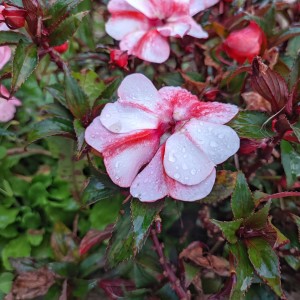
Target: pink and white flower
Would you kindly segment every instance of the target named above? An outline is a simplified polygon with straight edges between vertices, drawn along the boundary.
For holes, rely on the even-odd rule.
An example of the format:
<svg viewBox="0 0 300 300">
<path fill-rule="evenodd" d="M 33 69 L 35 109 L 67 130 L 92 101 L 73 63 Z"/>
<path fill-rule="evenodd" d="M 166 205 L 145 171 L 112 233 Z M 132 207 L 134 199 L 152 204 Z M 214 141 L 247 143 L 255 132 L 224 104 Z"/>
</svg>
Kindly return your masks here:
<svg viewBox="0 0 300 300">
<path fill-rule="evenodd" d="M 122 187 L 130 187 L 131 194 L 143 201 L 149 202 L 158 200 L 168 195 L 176 199 L 186 201 L 193 201 L 203 198 L 209 194 L 213 186 L 216 175 L 215 166 L 223 162 L 238 151 L 240 143 L 239 138 L 234 130 L 224 124 L 231 120 L 238 112 L 238 108 L 234 105 L 215 102 L 202 102 L 186 90 L 178 87 L 164 87 L 157 91 L 151 81 L 141 74 L 133 74 L 126 77 L 121 84 L 118 90 L 119 99 L 114 103 L 110 103 L 105 106 L 100 115 L 86 128 L 85 139 L 88 144 L 103 155 L 104 161 L 108 174 L 114 183 Z"/>
<path fill-rule="evenodd" d="M 196 38 L 208 38 L 207 34 L 200 25 L 196 23 L 192 17 L 199 12 L 219 2 L 219 0 L 142 0 L 109 0 L 108 9 L 112 16 L 106 24 L 106 32 L 115 39 L 120 41 L 120 49 L 149 62 L 162 63 L 168 59 L 170 52 L 168 37 L 182 37 L 186 35 L 192 36 Z"/>
<path fill-rule="evenodd" d="M 8 100 L 0 96 L 0 122 L 2 123 L 7 122 L 14 118 L 14 116 L 16 112 L 16 108 L 17 106 L 21 106 L 21 101 L 14 97 Z M 1 85 L 0 86 L 0 90 L 1 94 L 0 95 L 2 95 L 6 97 L 9 97 L 9 93 L 5 87 Z"/>
</svg>

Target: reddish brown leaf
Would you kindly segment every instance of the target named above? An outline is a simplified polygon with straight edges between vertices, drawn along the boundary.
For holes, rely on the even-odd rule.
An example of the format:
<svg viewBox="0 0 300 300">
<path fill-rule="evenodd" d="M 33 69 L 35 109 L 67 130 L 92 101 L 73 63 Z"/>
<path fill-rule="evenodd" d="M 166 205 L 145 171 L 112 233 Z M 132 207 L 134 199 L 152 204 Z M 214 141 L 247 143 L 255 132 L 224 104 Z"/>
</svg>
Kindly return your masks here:
<svg viewBox="0 0 300 300">
<path fill-rule="evenodd" d="M 109 298 L 110 299 L 119 299 L 120 297 L 124 297 L 124 291 L 131 291 L 135 289 L 135 285 L 132 281 L 120 279 L 114 279 L 110 280 L 102 280 L 98 283 L 99 287 L 103 289 Z"/>
<path fill-rule="evenodd" d="M 89 251 L 94 245 L 98 244 L 107 239 L 111 236 L 113 229 L 113 224 L 110 224 L 103 230 L 102 231 L 93 229 L 89 230 L 82 240 L 81 241 L 79 248 L 79 251 L 80 255 L 83 255 Z"/>
<path fill-rule="evenodd" d="M 44 267 L 35 271 L 29 272 L 25 272 L 18 275 L 13 284 L 12 290 L 7 299 L 32 299 L 41 296 L 45 295 L 49 289 L 55 282 L 56 275 L 45 267 Z"/>
<path fill-rule="evenodd" d="M 211 270 L 217 274 L 221 276 L 229 276 L 229 262 L 225 259 L 224 258 L 212 255 L 210 253 L 206 253 L 203 251 L 203 247 L 202 243 L 198 242 L 193 242 L 185 249 L 181 252 L 179 257 L 182 259 L 188 259 L 195 263 L 196 264 L 206 269 Z"/>
<path fill-rule="evenodd" d="M 272 110 L 275 113 L 282 109 L 287 101 L 288 95 L 288 87 L 284 79 L 276 72 L 272 70 L 266 65 L 262 62 L 261 58 L 258 57 L 253 60 L 252 65 L 252 71 L 251 82 L 252 88 L 271 104 Z"/>
</svg>

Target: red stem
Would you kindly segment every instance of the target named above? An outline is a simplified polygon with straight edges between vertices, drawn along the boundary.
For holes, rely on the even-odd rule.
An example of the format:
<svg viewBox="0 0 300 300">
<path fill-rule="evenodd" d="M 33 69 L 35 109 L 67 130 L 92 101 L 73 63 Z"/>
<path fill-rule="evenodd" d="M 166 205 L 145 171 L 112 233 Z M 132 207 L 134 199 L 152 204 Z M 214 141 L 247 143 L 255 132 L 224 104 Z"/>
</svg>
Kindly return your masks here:
<svg viewBox="0 0 300 300">
<path fill-rule="evenodd" d="M 281 198 L 290 197 L 300 197 L 300 192 L 279 192 L 281 193 L 277 193 L 270 195 L 269 195 L 259 200 L 261 202 L 259 203 L 267 202 L 268 200 Z"/>
<path fill-rule="evenodd" d="M 181 286 L 180 281 L 177 277 L 173 271 L 166 258 L 164 255 L 163 250 L 162 244 L 159 242 L 156 231 L 157 230 L 153 229 L 151 231 L 151 237 L 156 251 L 159 257 L 159 261 L 164 270 L 164 276 L 168 279 L 171 284 L 172 287 L 179 298 L 179 299 L 184 300 L 189 300 L 191 299 L 190 294 L 189 292 L 185 292 L 187 291 Z"/>
</svg>

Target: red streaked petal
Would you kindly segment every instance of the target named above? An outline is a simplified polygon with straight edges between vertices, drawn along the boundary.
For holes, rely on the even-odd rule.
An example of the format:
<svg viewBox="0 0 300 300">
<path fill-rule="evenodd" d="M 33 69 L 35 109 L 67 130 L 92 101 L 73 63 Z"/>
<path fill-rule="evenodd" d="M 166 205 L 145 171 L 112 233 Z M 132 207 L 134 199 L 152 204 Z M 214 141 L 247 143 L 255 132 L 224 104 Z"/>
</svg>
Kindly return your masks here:
<svg viewBox="0 0 300 300">
<path fill-rule="evenodd" d="M 186 201 L 190 201 L 188 202 L 199 200 L 205 198 L 211 191 L 213 187 L 215 181 L 216 175 L 216 171 L 214 167 L 213 169 L 207 178 L 206 178 L 198 184 L 194 185 L 186 185 L 179 183 L 179 182 L 168 177 L 167 179 L 167 183 L 169 191 L 169 195 L 173 198 L 179 200 Z"/>
<path fill-rule="evenodd" d="M 177 181 L 183 184 L 188 185 L 193 185 L 198 184 L 206 178 L 211 172 L 214 167 L 214 165 L 207 155 L 188 138 L 183 132 L 178 132 L 169 137 L 166 142 L 164 158 L 164 168 L 167 175 Z"/>
<path fill-rule="evenodd" d="M 184 127 L 187 131 L 189 135 L 196 145 L 201 148 L 213 163 L 218 164 L 223 162 L 238 151 L 240 144 L 240 140 L 238 136 L 234 130 L 228 126 L 217 124 L 210 123 L 201 121 L 196 119 L 191 119 Z"/>
<path fill-rule="evenodd" d="M 197 118 L 200 120 L 213 123 L 219 124 L 223 124 L 229 122 L 238 112 L 238 107 L 234 105 L 221 103 L 217 102 L 201 102 L 197 101 L 199 102 L 194 102 L 191 108 L 189 113 L 191 118 L 192 117 Z"/>
<path fill-rule="evenodd" d="M 189 23 L 178 20 L 177 22 L 177 20 L 173 22 L 169 22 L 166 24 L 157 28 L 157 31 L 162 35 L 166 37 L 172 36 L 173 37 L 182 37 L 187 34 L 187 32 L 191 29 L 191 25 Z"/>
<path fill-rule="evenodd" d="M 147 18 L 138 12 L 132 11 L 121 11 L 123 12 L 114 13 L 105 25 L 106 32 L 112 37 L 117 40 L 121 40 L 130 33 L 143 30 L 146 31 L 151 28 Z M 130 49 L 125 49 L 128 50 Z"/>
<path fill-rule="evenodd" d="M 142 130 L 134 131 L 130 133 L 114 133 L 106 129 L 102 124 L 99 115 L 99 117 L 95 118 L 91 124 L 86 128 L 85 135 L 85 139 L 87 143 L 93 148 L 102 154 L 105 151 L 109 151 L 127 144 L 130 145 L 137 142 L 139 140 L 147 139 L 148 137 L 156 134 L 155 130 Z"/>
<path fill-rule="evenodd" d="M 156 201 L 168 195 L 168 189 L 166 183 L 165 176 L 163 168 L 163 159 L 164 147 L 161 147 L 150 162 L 137 176 L 133 182 L 131 186 L 130 191 L 131 195 L 139 199 L 143 202 L 151 202 Z"/>
<path fill-rule="evenodd" d="M 11 56 L 11 49 L 7 46 L 1 46 L 0 49 L 0 69 L 2 69 L 4 65 L 8 62 Z"/>
<path fill-rule="evenodd" d="M 130 33 L 125 36 L 120 43 L 121 50 L 127 50 L 129 54 L 134 55 L 143 60 L 156 63 L 161 63 L 167 60 L 170 54 L 170 47 L 168 42 L 166 38 L 160 35 L 158 31 L 154 29 L 146 32 L 145 30 L 138 31 Z"/>
<path fill-rule="evenodd" d="M 104 160 L 107 172 L 114 183 L 122 187 L 129 187 L 132 183 L 142 166 L 149 162 L 153 157 L 158 149 L 159 145 L 159 138 L 161 137 L 153 132 L 151 135 L 150 129 L 145 137 L 139 137 L 138 134 L 131 141 L 127 141 L 122 145 L 119 146 L 111 145 L 110 149 L 103 152 Z M 145 133 L 148 131 L 144 131 L 144 135 Z"/>
</svg>

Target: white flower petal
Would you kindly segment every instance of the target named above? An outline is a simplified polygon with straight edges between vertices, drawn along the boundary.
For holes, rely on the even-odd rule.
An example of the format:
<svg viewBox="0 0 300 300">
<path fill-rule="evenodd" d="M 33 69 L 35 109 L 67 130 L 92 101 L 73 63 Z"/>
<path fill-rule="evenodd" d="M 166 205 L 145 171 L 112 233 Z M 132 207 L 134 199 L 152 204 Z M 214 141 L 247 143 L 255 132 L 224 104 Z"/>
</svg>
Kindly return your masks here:
<svg viewBox="0 0 300 300">
<path fill-rule="evenodd" d="M 214 167 L 214 165 L 211 161 L 202 150 L 198 147 L 184 134 L 180 132 L 177 132 L 170 137 L 166 142 L 165 154 L 164 157 L 164 167 L 166 172 L 168 176 L 181 183 L 187 185 L 194 185 L 199 183 L 205 179 L 211 172 Z"/>
<path fill-rule="evenodd" d="M 123 80 L 118 90 L 119 102 L 130 103 L 137 105 L 141 107 L 149 110 L 155 112 L 157 108 L 161 101 L 161 97 L 151 81 L 145 76 L 141 74 L 136 73 L 128 76 Z"/>
<path fill-rule="evenodd" d="M 193 119 L 184 126 L 191 138 L 205 153 L 213 163 L 218 164 L 223 162 L 238 151 L 240 145 L 240 141 L 238 136 L 234 130 L 228 126 L 217 124 L 210 123 L 195 119 Z"/>
<path fill-rule="evenodd" d="M 126 11 L 136 11 L 134 12 L 138 11 L 134 8 L 129 4 L 128 4 L 126 0 L 110 0 L 107 7 L 109 12 L 112 14 L 121 12 Z"/>
<path fill-rule="evenodd" d="M 157 117 L 153 114 L 142 109 L 143 108 L 136 107 L 132 105 L 123 103 L 116 102 L 114 103 L 108 103 L 104 108 L 101 113 L 100 118 L 102 125 L 106 127 L 110 131 L 114 133 L 126 133 L 137 130 L 151 129 L 155 129 L 159 126 L 159 121 Z"/>
<path fill-rule="evenodd" d="M 212 6 L 219 2 L 219 0 L 191 0 L 190 3 L 190 15 L 192 16 L 203 10 Z"/>
<path fill-rule="evenodd" d="M 189 202 L 198 200 L 202 199 L 208 195 L 211 191 L 213 187 L 215 181 L 216 175 L 216 171 L 214 167 L 210 175 L 198 184 L 194 185 L 184 185 L 180 183 L 175 180 L 169 178 L 167 182 L 168 183 L 169 193 L 172 198 L 179 200 L 185 201 L 189 201 Z"/>
<path fill-rule="evenodd" d="M 168 186 L 167 188 L 163 167 L 163 146 L 157 152 L 154 157 L 150 162 L 137 176 L 133 182 L 130 189 L 130 193 L 135 197 L 139 199 L 144 202 L 152 202 L 160 199 L 168 195 Z"/>
</svg>

